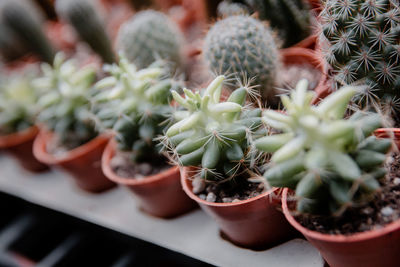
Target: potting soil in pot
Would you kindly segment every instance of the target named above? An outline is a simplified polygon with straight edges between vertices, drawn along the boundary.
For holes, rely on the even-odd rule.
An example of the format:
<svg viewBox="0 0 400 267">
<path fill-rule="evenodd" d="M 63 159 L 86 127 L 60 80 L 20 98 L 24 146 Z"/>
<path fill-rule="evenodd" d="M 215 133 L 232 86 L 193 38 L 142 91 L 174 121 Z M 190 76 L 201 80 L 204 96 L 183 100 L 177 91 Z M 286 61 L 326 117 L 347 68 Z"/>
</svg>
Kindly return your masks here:
<svg viewBox="0 0 400 267">
<path fill-rule="evenodd" d="M 84 140 L 83 140 L 74 134 L 70 134 L 66 140 L 62 140 L 55 134 L 53 138 L 47 143 L 46 148 L 47 152 L 55 156 L 61 156 L 69 151 L 87 143 L 94 139 L 97 135 L 93 133 L 92 135 Z"/>
<path fill-rule="evenodd" d="M 331 234 L 341 234 L 348 235 L 359 232 L 362 232 L 375 229 L 379 229 L 392 222 L 400 219 L 400 154 L 394 154 L 391 162 L 387 163 L 388 173 L 385 178 L 381 180 L 381 191 L 377 192 L 372 200 L 360 206 L 356 207 L 348 208 L 344 214 L 338 218 L 325 216 L 307 215 L 299 215 L 295 216 L 296 220 L 302 225 L 308 229 L 322 233 Z"/>
</svg>

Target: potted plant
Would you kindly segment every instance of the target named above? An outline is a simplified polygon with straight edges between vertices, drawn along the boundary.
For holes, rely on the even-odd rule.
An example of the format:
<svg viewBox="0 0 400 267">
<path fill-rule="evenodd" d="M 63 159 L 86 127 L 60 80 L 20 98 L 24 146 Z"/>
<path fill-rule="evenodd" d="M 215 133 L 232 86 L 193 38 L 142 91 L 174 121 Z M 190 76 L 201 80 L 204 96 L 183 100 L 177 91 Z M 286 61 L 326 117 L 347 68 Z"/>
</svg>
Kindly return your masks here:
<svg viewBox="0 0 400 267">
<path fill-rule="evenodd" d="M 91 117 L 90 109 L 89 92 L 96 78 L 95 69 L 89 65 L 79 68 L 73 58 L 66 61 L 63 53 L 58 53 L 54 60 L 53 67 L 46 63 L 42 64 L 43 76 L 38 78 L 33 81 L 35 87 L 41 95 L 38 102 L 40 109 L 38 120 L 44 127 L 35 140 L 33 150 L 35 157 L 41 162 L 61 168 L 71 174 L 78 186 L 83 189 L 90 192 L 100 192 L 115 185 L 103 175 L 100 162 L 102 153 L 108 141 L 108 136 L 99 134 Z"/>
<path fill-rule="evenodd" d="M 36 172 L 46 170 L 47 166 L 37 161 L 33 155 L 32 150 L 33 142 L 39 130 L 35 125 L 35 116 L 37 113 L 37 107 L 36 105 L 37 97 L 31 83 L 33 76 L 32 68 L 26 68 L 17 72 L 9 72 L 7 76 L 3 75 L 0 79 L 0 148 L 5 150 L 14 156 L 25 169 Z"/>
<path fill-rule="evenodd" d="M 382 124 L 379 114 L 358 111 L 346 119 L 343 118 L 350 100 L 361 88 L 345 87 L 328 96 L 317 106 L 310 105 L 314 93 L 306 91 L 307 81 L 301 81 L 291 96 L 281 96 L 286 109 L 286 114 L 268 110 L 264 111 L 263 120 L 279 134 L 262 137 L 256 141 L 256 147 L 263 151 L 272 153 L 271 161 L 264 175 L 270 186 L 287 187 L 294 191 L 285 190 L 283 196 L 283 210 L 288 221 L 308 239 L 320 252 L 330 266 L 397 266 L 400 247 L 399 193 L 398 168 L 398 154 L 386 156 L 393 143 L 388 139 L 378 139 L 371 134 Z"/>
<path fill-rule="evenodd" d="M 330 66 L 333 82 L 331 87 L 335 88 L 339 85 L 350 84 L 366 84 L 368 88 L 356 96 L 355 101 L 359 106 L 382 110 L 390 115 L 396 128 L 388 129 L 380 129 L 376 132 L 379 136 L 394 137 L 396 143 L 400 146 L 400 130 L 398 129 L 400 121 L 398 94 L 400 88 L 399 77 L 399 68 L 398 64 L 400 52 L 399 46 L 400 38 L 398 33 L 400 10 L 399 2 L 391 0 L 382 2 L 372 1 L 359 1 L 350 7 L 342 1 L 330 0 L 324 2 L 322 11 L 320 15 L 320 44 L 324 58 Z M 352 16 L 346 16 L 351 12 Z"/>
<path fill-rule="evenodd" d="M 163 133 L 173 108 L 168 104 L 171 97 L 170 89 L 174 87 L 177 83 L 167 77 L 168 69 L 161 65 L 157 66 L 153 65 L 147 68 L 139 70 L 121 54 L 118 65 L 106 65 L 106 70 L 111 74 L 96 84 L 97 92 L 93 98 L 94 106 L 94 111 L 100 124 L 104 129 L 114 132 L 114 139 L 110 141 L 103 155 L 102 162 L 102 167 L 105 174 L 110 180 L 118 184 L 125 186 L 132 191 L 139 201 L 140 208 L 146 212 L 157 217 L 170 218 L 184 213 L 194 208 L 195 203 L 186 196 L 181 187 L 179 169 L 168 164 L 168 158 L 163 155 L 160 150 L 162 147 L 156 139 Z"/>
<path fill-rule="evenodd" d="M 218 75 L 203 92 L 184 91 L 184 97 L 180 96 L 177 92 L 173 92 L 174 99 L 182 109 L 176 115 L 178 122 L 169 127 L 166 133 L 166 145 L 172 156 L 181 168 L 181 179 L 182 185 L 187 195 L 194 200 L 210 215 L 215 219 L 225 236 L 234 243 L 241 246 L 255 248 L 272 245 L 283 241 L 291 235 L 291 229 L 277 208 L 280 199 L 274 198 L 276 189 L 267 190 L 261 180 L 259 174 L 261 165 L 264 159 L 262 154 L 257 153 L 254 147 L 253 138 L 265 131 L 261 124 L 261 110 L 244 104 L 248 93 L 253 94 L 254 88 L 250 86 L 245 85 L 233 91 L 226 101 L 220 101 L 222 88 L 226 77 Z"/>
</svg>

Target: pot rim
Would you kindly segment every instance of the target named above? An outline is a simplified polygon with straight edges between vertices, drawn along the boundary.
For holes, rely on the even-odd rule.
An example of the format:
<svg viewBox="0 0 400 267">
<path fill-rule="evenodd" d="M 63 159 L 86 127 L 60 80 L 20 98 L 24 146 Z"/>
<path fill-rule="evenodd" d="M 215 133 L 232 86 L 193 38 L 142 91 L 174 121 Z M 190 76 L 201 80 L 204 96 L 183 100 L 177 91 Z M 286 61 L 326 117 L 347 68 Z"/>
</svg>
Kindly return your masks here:
<svg viewBox="0 0 400 267">
<path fill-rule="evenodd" d="M 33 139 L 35 138 L 39 131 L 39 129 L 36 125 L 32 125 L 32 126 L 21 131 L 20 131 L 6 135 L 0 136 L 0 148 L 9 148 L 23 143 Z"/>
<path fill-rule="evenodd" d="M 123 177 L 119 176 L 112 170 L 110 166 L 110 162 L 115 153 L 116 149 L 116 144 L 114 139 L 110 139 L 103 153 L 101 161 L 103 162 L 101 164 L 103 172 L 107 178 L 116 183 L 128 186 L 143 185 L 155 182 L 169 177 L 175 173 L 179 172 L 179 168 L 177 166 L 173 166 L 159 173 L 148 176 L 146 176 L 142 179 L 136 179 L 133 177 Z"/>
<path fill-rule="evenodd" d="M 255 197 L 245 200 L 241 200 L 236 202 L 226 203 L 219 203 L 209 202 L 200 198 L 192 192 L 187 183 L 190 180 L 186 177 L 188 167 L 179 167 L 181 174 L 181 182 L 183 189 L 187 195 L 198 203 L 201 204 L 214 207 L 231 207 L 249 203 L 260 199 L 270 195 L 271 194 L 276 191 L 280 189 L 278 188 L 272 188 L 265 192 Z"/>
<path fill-rule="evenodd" d="M 310 230 L 304 227 L 299 223 L 295 219 L 290 212 L 287 204 L 288 188 L 284 188 L 282 195 L 282 209 L 285 216 L 289 223 L 305 236 L 318 240 L 326 242 L 336 243 L 351 242 L 359 242 L 379 237 L 395 231 L 400 229 L 400 219 L 386 225 L 381 229 L 376 229 L 363 232 L 357 233 L 350 235 L 336 234 L 338 235 L 325 234 L 315 231 Z"/>
<path fill-rule="evenodd" d="M 395 134 L 400 134 L 400 128 L 377 128 L 379 129 L 375 130 L 375 132 L 380 133 L 393 132 Z"/>
<path fill-rule="evenodd" d="M 33 148 L 33 152 L 36 158 L 45 163 L 51 165 L 63 164 L 74 160 L 78 157 L 82 156 L 89 151 L 91 151 L 100 145 L 108 141 L 110 135 L 106 134 L 101 134 L 97 136 L 88 142 L 80 146 L 70 150 L 66 152 L 59 156 L 55 156 L 47 151 L 46 146 L 46 136 L 50 140 L 54 138 L 54 133 L 47 130 L 42 129 L 34 141 Z"/>
</svg>

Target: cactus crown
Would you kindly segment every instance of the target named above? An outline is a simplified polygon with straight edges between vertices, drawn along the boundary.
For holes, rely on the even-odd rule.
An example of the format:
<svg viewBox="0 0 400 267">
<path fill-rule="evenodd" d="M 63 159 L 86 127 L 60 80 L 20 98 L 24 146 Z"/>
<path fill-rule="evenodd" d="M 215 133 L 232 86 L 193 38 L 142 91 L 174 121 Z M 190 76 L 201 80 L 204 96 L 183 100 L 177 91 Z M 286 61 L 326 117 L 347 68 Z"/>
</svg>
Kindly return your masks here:
<svg viewBox="0 0 400 267">
<path fill-rule="evenodd" d="M 239 15 L 228 17 L 219 21 L 210 29 L 205 39 L 204 52 L 205 61 L 213 72 L 226 75 L 232 74 L 239 75 L 243 75 L 246 77 L 254 78 L 254 84 L 259 85 L 259 89 L 262 97 L 271 103 L 274 103 L 275 93 L 274 89 L 277 72 L 279 65 L 278 50 L 270 31 L 262 22 L 248 16 Z M 240 86 L 238 83 L 233 86 Z"/>
<path fill-rule="evenodd" d="M 20 73 L 14 73 L 10 76 L 5 76 L 0 77 L 0 134 L 8 134 L 17 132 L 25 129 L 33 125 L 37 109 L 36 103 L 37 99 L 37 95 L 31 84 L 32 78 L 33 80 L 32 70 L 29 68 Z"/>
<path fill-rule="evenodd" d="M 39 121 L 43 122 L 48 129 L 55 132 L 60 140 L 61 144 L 69 148 L 74 148 L 94 138 L 97 134 L 90 116 L 90 104 L 88 98 L 90 89 L 94 82 L 96 77 L 95 69 L 91 66 L 79 68 L 76 62 L 72 59 L 66 61 L 63 53 L 57 53 L 54 60 L 53 66 L 46 63 L 41 64 L 43 76 L 34 80 L 33 85 L 40 95 L 38 102 L 40 110 L 38 117 Z"/>
<path fill-rule="evenodd" d="M 79 35 L 81 39 L 87 43 L 93 50 L 95 52 L 101 56 L 104 62 L 111 63 L 114 61 L 114 55 L 112 49 L 111 43 L 102 23 L 98 10 L 90 0 L 62 0 L 56 2 L 57 12 L 60 15 L 72 25 Z"/>
<path fill-rule="evenodd" d="M 220 17 L 225 17 L 237 15 L 247 15 L 251 12 L 250 11 L 247 5 L 243 3 L 225 0 L 218 4 L 217 11 L 217 12 Z"/>
<path fill-rule="evenodd" d="M 178 86 L 178 83 L 167 77 L 166 78 L 167 69 L 161 64 L 156 63 L 144 69 L 139 70 L 132 64 L 121 54 L 120 59 L 118 64 L 108 65 L 105 68 L 111 75 L 99 81 L 95 86 L 97 91 L 93 99 L 94 103 L 94 112 L 99 121 L 101 126 L 106 129 L 111 129 L 114 131 L 116 140 L 120 150 L 133 152 L 132 157 L 133 161 L 150 161 L 156 157 L 159 157 L 159 150 L 154 139 L 162 134 L 168 123 L 172 108 L 169 104 L 171 97 L 170 89 Z"/>
<path fill-rule="evenodd" d="M 289 187 L 296 190 L 296 196 L 298 197 L 297 208 L 298 212 L 321 213 L 329 211 L 333 214 L 340 214 L 348 207 L 365 200 L 380 186 L 378 180 L 385 175 L 385 169 L 381 167 L 386 158 L 386 154 L 391 146 L 391 141 L 386 139 L 377 139 L 370 134 L 381 125 L 379 114 L 357 112 L 348 119 L 343 119 L 348 103 L 357 91 L 356 87 L 345 87 L 330 95 L 317 106 L 312 106 L 311 102 L 314 93 L 307 90 L 307 81 L 303 80 L 298 83 L 296 90 L 292 92 L 290 97 L 282 96 L 282 102 L 286 109 L 286 114 L 270 110 L 264 112 L 263 119 L 268 125 L 280 131 L 280 134 L 263 137 L 256 141 L 256 147 L 265 152 L 273 153 L 270 165 L 264 176 L 271 186 L 284 187 Z"/>
<path fill-rule="evenodd" d="M 254 169 L 259 158 L 253 147 L 252 134 L 261 126 L 261 109 L 245 109 L 244 104 L 247 92 L 245 88 L 241 87 L 232 92 L 228 99 L 224 102 L 220 102 L 220 96 L 225 76 L 217 76 L 202 94 L 184 89 L 184 98 L 174 91 L 172 93 L 175 100 L 184 110 L 176 111 L 175 116 L 178 122 L 169 127 L 166 133 L 166 138 L 169 151 L 176 157 L 180 165 L 198 167 L 201 178 L 213 182 L 219 182 L 229 180 L 246 171 Z"/>
<path fill-rule="evenodd" d="M 139 12 L 130 20 L 123 24 L 118 34 L 118 40 L 119 48 L 123 51 L 127 58 L 135 64 L 139 68 L 146 68 L 157 59 L 168 60 L 175 68 L 179 68 L 183 62 L 182 55 L 182 49 L 183 37 L 177 26 L 164 14 L 160 12 L 151 10 L 147 10 Z"/>
<path fill-rule="evenodd" d="M 398 64 L 400 57 L 400 10 L 398 1 L 390 0 L 365 0 L 361 1 L 349 0 L 327 0 L 321 15 L 321 42 L 324 54 L 329 64 L 333 67 L 335 80 L 341 84 L 351 84 L 357 82 L 362 82 L 367 84 L 369 88 L 361 94 L 360 100 L 378 101 L 387 97 L 392 103 L 396 103 L 400 90 L 400 68 Z"/>
</svg>

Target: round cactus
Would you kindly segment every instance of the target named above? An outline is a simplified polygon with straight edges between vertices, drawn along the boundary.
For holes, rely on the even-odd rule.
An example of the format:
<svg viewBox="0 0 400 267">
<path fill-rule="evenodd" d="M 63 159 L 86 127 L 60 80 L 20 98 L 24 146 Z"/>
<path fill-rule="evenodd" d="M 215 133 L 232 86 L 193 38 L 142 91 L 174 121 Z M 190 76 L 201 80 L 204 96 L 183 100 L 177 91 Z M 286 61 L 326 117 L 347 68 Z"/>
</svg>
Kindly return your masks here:
<svg viewBox="0 0 400 267">
<path fill-rule="evenodd" d="M 87 43 L 95 52 L 101 56 L 104 62 L 111 63 L 114 61 L 114 56 L 110 40 L 105 31 L 103 24 L 96 8 L 90 0 L 57 0 L 56 5 L 57 13 L 72 25 L 79 35 L 81 39 Z"/>
<path fill-rule="evenodd" d="M 399 2 L 394 0 L 378 1 L 367 0 L 361 1 L 339 0 L 327 0 L 321 15 L 321 45 L 327 61 L 332 67 L 334 79 L 340 84 L 366 83 L 370 89 L 365 91 L 360 99 L 374 102 L 388 98 L 391 103 L 396 103 L 400 90 L 400 68 L 398 63 L 400 58 L 400 11 Z"/>
<path fill-rule="evenodd" d="M 228 17 L 219 21 L 210 29 L 205 39 L 204 52 L 205 60 L 212 72 L 227 75 L 234 74 L 238 77 L 244 76 L 250 78 L 254 78 L 254 84 L 259 85 L 258 88 L 263 99 L 270 102 L 269 104 L 276 102 L 274 98 L 276 94 L 274 88 L 276 84 L 276 77 L 279 66 L 278 49 L 270 31 L 262 22 L 247 16 L 240 15 Z"/>
<path fill-rule="evenodd" d="M 217 10 L 218 16 L 222 17 L 226 17 L 236 15 L 248 15 L 250 12 L 248 7 L 244 4 L 242 3 L 225 0 L 221 2 L 220 2 L 217 8 Z"/>
<path fill-rule="evenodd" d="M 122 25 L 118 35 L 118 46 L 123 51 L 127 58 L 135 64 L 139 68 L 143 68 L 147 67 L 155 61 L 159 59 L 166 60 L 172 63 L 175 68 L 179 68 L 183 62 L 182 55 L 182 47 L 183 37 L 180 31 L 174 23 L 164 14 L 160 12 L 151 10 L 138 12 L 132 19 Z"/>
</svg>

